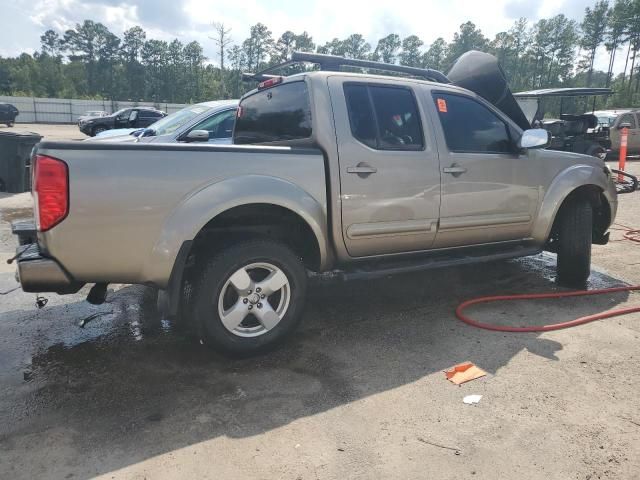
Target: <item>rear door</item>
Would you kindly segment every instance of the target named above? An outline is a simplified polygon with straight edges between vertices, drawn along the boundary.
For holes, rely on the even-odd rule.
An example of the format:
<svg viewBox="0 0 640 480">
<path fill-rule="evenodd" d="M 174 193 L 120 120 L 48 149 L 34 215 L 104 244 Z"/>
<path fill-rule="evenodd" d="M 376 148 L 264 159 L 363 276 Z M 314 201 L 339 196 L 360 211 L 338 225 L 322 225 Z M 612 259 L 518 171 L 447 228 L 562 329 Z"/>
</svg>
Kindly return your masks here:
<svg viewBox="0 0 640 480">
<path fill-rule="evenodd" d="M 530 161 L 527 154 L 521 154 L 516 147 L 518 131 L 499 114 L 480 100 L 464 94 L 435 91 L 430 105 L 439 120 L 440 134 L 439 149 L 442 168 L 442 199 L 439 230 L 434 246 L 447 247 L 488 243 L 527 238 L 530 234 L 537 207 L 540 174 L 536 170 L 540 165 Z"/>
<path fill-rule="evenodd" d="M 440 175 L 437 154 L 429 122 L 418 99 L 419 88 L 400 83 L 374 81 L 356 82 L 350 77 L 333 76 L 328 78 L 336 130 L 340 174 L 342 226 L 343 239 L 350 255 L 355 257 L 430 249 L 435 238 L 440 204 Z"/>
</svg>

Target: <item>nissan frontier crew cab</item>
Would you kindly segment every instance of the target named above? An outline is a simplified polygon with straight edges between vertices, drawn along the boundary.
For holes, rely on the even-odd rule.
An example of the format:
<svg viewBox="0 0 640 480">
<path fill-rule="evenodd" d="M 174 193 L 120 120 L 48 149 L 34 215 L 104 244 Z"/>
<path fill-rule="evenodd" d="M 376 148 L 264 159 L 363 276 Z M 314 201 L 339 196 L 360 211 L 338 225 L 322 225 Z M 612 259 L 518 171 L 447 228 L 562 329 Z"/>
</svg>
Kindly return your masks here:
<svg viewBox="0 0 640 480">
<path fill-rule="evenodd" d="M 100 301 L 108 283 L 143 284 L 159 288 L 166 313 L 190 321 L 202 341 L 227 353 L 247 355 L 268 349 L 293 331 L 302 316 L 309 272 L 333 272 L 349 279 L 529 255 L 545 250 L 556 252 L 558 279 L 577 285 L 589 278 L 591 243 L 605 244 L 618 205 L 610 170 L 597 158 L 573 153 L 544 150 L 549 138 L 545 130 L 525 129 L 480 95 L 448 83 L 444 75 L 417 69 L 412 74 L 426 79 L 333 71 L 328 68 L 284 77 L 269 77 L 241 99 L 234 131 L 234 145 L 130 143 L 42 142 L 35 148 L 33 194 L 35 202 L 36 239 L 18 248 L 18 276 L 24 291 L 74 293 L 87 283 L 95 283 L 92 292 Z M 317 55 L 322 68 L 324 60 L 337 58 Z"/>
</svg>

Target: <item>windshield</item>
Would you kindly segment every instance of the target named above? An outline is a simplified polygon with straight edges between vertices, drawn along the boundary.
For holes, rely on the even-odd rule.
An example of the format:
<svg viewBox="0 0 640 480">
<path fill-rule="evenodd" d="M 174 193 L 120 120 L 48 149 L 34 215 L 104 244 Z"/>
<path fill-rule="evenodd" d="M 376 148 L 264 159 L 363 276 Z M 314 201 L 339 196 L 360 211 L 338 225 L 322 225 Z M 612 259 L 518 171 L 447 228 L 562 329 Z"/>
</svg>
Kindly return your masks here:
<svg viewBox="0 0 640 480">
<path fill-rule="evenodd" d="M 211 107 L 200 105 L 193 105 L 173 113 L 162 119 L 156 122 L 150 127 L 156 136 L 171 134 L 191 120 L 205 112 L 209 111 Z"/>
<path fill-rule="evenodd" d="M 615 119 L 618 117 L 609 115 L 607 116 L 599 116 L 597 117 L 599 125 L 611 127 L 615 121 Z"/>
</svg>

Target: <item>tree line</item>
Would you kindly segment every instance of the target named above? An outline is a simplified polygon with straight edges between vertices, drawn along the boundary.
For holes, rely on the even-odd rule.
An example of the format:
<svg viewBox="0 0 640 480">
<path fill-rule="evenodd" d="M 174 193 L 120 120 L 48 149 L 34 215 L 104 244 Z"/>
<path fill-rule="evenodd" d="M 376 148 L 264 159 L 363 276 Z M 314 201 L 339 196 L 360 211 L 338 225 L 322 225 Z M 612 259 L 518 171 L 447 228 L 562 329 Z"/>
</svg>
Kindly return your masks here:
<svg viewBox="0 0 640 480">
<path fill-rule="evenodd" d="M 102 24 L 88 20 L 65 32 L 47 31 L 40 37 L 41 49 L 32 55 L 25 53 L 13 58 L 0 58 L 0 90 L 1 94 L 72 98 L 99 98 L 123 100 L 187 103 L 222 98 L 236 98 L 252 86 L 242 83 L 241 71 L 257 71 L 286 60 L 293 51 L 317 52 L 446 71 L 461 54 L 473 49 L 489 52 L 498 58 L 514 91 L 563 86 L 611 86 L 617 94 L 608 100 L 609 105 L 627 106 L 640 104 L 640 0 L 599 0 L 591 7 L 587 7 L 580 22 L 561 14 L 533 22 L 521 17 L 509 29 L 489 38 L 471 21 L 464 22 L 449 42 L 440 37 L 427 46 L 416 34 L 403 37 L 392 32 L 372 45 L 359 32 L 316 45 L 308 32 L 286 32 L 276 39 L 266 25 L 259 23 L 251 27 L 249 37 L 234 43 L 231 30 L 221 23 L 213 23 L 209 37 L 218 57 L 210 61 L 204 55 L 202 45 L 196 41 L 185 44 L 177 39 L 170 42 L 149 38 L 140 26 L 132 27 L 119 37 Z M 607 71 L 594 68 L 596 56 L 603 48 L 609 59 Z M 614 75 L 614 64 L 622 55 L 625 69 Z"/>
</svg>

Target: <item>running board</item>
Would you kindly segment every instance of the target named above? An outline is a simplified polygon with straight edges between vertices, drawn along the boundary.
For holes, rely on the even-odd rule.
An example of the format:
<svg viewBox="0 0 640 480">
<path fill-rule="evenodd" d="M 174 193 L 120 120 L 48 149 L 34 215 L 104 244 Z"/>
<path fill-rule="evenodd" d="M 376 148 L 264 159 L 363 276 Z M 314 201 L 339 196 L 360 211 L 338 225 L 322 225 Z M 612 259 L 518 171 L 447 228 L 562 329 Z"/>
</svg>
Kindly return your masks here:
<svg viewBox="0 0 640 480">
<path fill-rule="evenodd" d="M 372 263 L 363 264 L 360 268 L 351 269 L 333 273 L 338 273 L 344 281 L 376 278 L 403 273 L 415 272 L 432 269 L 495 261 L 539 254 L 543 250 L 537 247 L 518 245 L 507 250 L 503 247 L 498 250 L 494 247 L 477 248 L 472 251 L 466 249 L 456 252 L 450 250 L 446 252 L 426 254 L 409 258 L 389 260 L 379 260 Z"/>
</svg>

